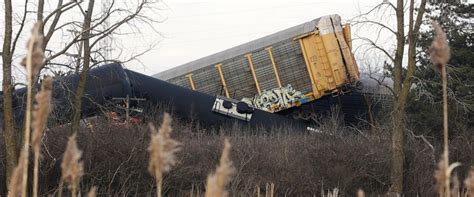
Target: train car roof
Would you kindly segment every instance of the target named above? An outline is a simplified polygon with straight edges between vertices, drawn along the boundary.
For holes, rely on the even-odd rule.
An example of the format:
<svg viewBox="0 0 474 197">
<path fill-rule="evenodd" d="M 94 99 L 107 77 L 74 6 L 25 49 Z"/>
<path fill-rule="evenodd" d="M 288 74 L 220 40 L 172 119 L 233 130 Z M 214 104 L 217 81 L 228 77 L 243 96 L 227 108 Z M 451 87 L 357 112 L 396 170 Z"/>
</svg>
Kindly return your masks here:
<svg viewBox="0 0 474 197">
<path fill-rule="evenodd" d="M 270 46 L 274 44 L 288 39 L 295 38 L 301 35 L 314 31 L 318 24 L 321 19 L 326 18 L 331 18 L 336 19 L 340 23 L 340 15 L 327 15 L 310 21 L 278 32 L 240 45 L 190 62 L 170 69 L 159 73 L 152 76 L 164 80 L 168 80 L 177 76 L 184 75 L 189 73 L 195 70 L 215 64 L 217 64 L 227 59 L 233 58 L 240 55 L 244 55 L 247 53 Z"/>
</svg>

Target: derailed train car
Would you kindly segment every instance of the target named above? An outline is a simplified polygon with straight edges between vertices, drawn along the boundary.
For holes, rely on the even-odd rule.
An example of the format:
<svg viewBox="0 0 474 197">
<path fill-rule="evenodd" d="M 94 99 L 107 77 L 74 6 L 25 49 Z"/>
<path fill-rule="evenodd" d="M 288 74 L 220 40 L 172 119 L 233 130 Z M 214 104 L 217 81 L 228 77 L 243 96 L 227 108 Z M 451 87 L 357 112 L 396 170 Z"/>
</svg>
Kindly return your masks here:
<svg viewBox="0 0 474 197">
<path fill-rule="evenodd" d="M 212 95 L 218 94 L 223 98 L 240 100 L 256 108 L 273 113 L 287 114 L 292 113 L 301 113 L 301 109 L 305 110 L 304 114 L 332 106 L 326 102 L 339 102 L 349 100 L 349 105 L 357 105 L 356 109 L 360 111 L 367 109 L 366 103 L 361 103 L 361 95 L 348 97 L 348 93 L 356 87 L 360 88 L 360 75 L 358 67 L 352 52 L 350 25 L 341 25 L 341 18 L 337 15 L 328 15 L 313 20 L 206 57 L 202 58 L 154 75 L 154 77 L 200 92 Z M 338 99 L 331 98 L 345 93 L 346 96 Z M 353 115 L 358 112 L 347 112 Z M 351 103 L 353 100 L 360 103 Z"/>
<path fill-rule="evenodd" d="M 108 64 L 96 68 L 89 71 L 83 99 L 82 114 L 83 118 L 102 114 L 105 112 L 118 110 L 114 105 L 114 98 L 120 98 L 129 97 L 146 99 L 148 103 L 159 105 L 163 104 L 168 106 L 173 114 L 181 118 L 198 120 L 205 125 L 212 126 L 217 126 L 235 122 L 256 127 L 267 127 L 267 128 L 291 125 L 302 130 L 312 129 L 307 123 L 276 114 L 269 113 L 258 109 L 254 109 L 242 102 L 234 101 L 227 101 L 226 108 L 219 109 L 215 108 L 215 103 L 216 97 L 184 88 L 149 76 L 125 69 L 119 64 Z M 54 80 L 52 104 L 53 104 L 52 118 L 54 122 L 61 124 L 67 123 L 72 120 L 73 106 L 72 102 L 79 79 L 79 75 L 73 74 L 71 75 Z M 13 95 L 14 105 L 14 118 L 17 126 L 21 128 L 24 117 L 26 90 L 24 87 L 15 91 Z"/>
<path fill-rule="evenodd" d="M 175 68 L 158 74 L 152 77 L 124 69 L 118 64 L 105 65 L 90 71 L 83 101 L 82 116 L 87 117 L 99 114 L 105 110 L 104 106 L 114 104 L 114 98 L 135 97 L 144 98 L 150 103 L 169 105 L 175 114 L 182 117 L 200 121 L 209 125 L 220 125 L 232 122 L 237 122 L 251 125 L 268 127 L 294 125 L 301 128 L 313 130 L 309 121 L 318 112 L 324 112 L 336 105 L 341 106 L 346 119 L 354 121 L 359 114 L 370 113 L 371 104 L 367 103 L 366 95 L 385 94 L 378 84 L 359 74 L 359 70 L 351 52 L 350 29 L 348 25 L 341 26 L 340 17 L 336 15 L 329 15 L 282 31 Z M 74 74 L 54 81 L 53 99 L 56 121 L 65 123 L 70 121 L 72 112 L 72 100 L 79 76 Z M 14 95 L 15 119 L 18 125 L 23 121 L 25 89 L 18 89 Z"/>
</svg>

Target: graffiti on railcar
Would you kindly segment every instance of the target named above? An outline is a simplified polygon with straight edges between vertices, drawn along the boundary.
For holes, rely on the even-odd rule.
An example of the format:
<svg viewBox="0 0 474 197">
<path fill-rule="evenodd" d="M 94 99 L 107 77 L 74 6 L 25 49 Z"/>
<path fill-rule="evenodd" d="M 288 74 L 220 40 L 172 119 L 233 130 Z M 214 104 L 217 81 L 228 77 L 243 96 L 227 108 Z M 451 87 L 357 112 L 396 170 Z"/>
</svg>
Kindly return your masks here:
<svg viewBox="0 0 474 197">
<path fill-rule="evenodd" d="M 298 106 L 309 101 L 309 99 L 300 91 L 295 90 L 289 83 L 286 87 L 276 88 L 269 90 L 264 90 L 261 95 L 256 95 L 252 98 L 243 98 L 242 101 L 258 109 L 264 110 L 270 112 L 275 112 L 290 108 L 296 106 Z"/>
</svg>

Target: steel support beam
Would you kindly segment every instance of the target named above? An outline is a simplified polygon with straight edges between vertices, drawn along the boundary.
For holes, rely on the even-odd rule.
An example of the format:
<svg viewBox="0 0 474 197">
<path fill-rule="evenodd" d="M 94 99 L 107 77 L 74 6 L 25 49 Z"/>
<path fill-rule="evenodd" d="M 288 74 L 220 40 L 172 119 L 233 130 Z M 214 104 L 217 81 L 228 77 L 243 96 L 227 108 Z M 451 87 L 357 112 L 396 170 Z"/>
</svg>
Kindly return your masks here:
<svg viewBox="0 0 474 197">
<path fill-rule="evenodd" d="M 253 55 L 250 53 L 244 56 L 247 58 L 251 71 L 256 87 L 258 94 L 261 95 L 261 91 L 257 77 L 254 67 L 251 56 Z"/>
<path fill-rule="evenodd" d="M 229 90 L 228 89 L 224 76 L 222 68 L 222 64 L 218 64 L 214 66 L 217 68 L 221 81 L 223 87 L 225 92 L 225 96 L 228 98 L 230 98 Z"/>
<path fill-rule="evenodd" d="M 267 47 L 269 48 L 264 49 L 268 51 L 269 57 L 272 63 L 273 68 L 277 83 L 279 88 L 283 87 L 282 86 L 279 75 L 274 58 L 272 52 L 272 47 Z"/>
<path fill-rule="evenodd" d="M 186 77 L 187 78 L 192 90 L 196 90 L 194 82 L 192 76 L 194 74 L 191 73 L 189 74 L 187 74 Z"/>
</svg>

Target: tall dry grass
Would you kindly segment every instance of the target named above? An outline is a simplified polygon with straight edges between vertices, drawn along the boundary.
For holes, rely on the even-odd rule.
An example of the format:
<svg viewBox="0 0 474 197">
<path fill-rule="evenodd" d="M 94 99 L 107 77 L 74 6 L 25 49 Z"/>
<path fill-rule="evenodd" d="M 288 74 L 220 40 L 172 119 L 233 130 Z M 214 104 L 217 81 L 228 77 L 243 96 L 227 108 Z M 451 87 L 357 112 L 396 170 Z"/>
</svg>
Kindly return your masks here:
<svg viewBox="0 0 474 197">
<path fill-rule="evenodd" d="M 224 146 L 220 160 L 219 166 L 217 167 L 215 172 L 209 175 L 207 179 L 205 197 L 223 197 L 228 196 L 228 192 L 226 190 L 226 186 L 230 183 L 232 176 L 235 172 L 235 170 L 230 159 L 230 152 L 231 146 L 229 141 L 225 138 Z"/>
<path fill-rule="evenodd" d="M 23 59 L 21 64 L 26 68 L 27 76 L 27 94 L 25 120 L 24 143 L 22 150 L 25 153 L 21 153 L 25 157 L 19 157 L 25 161 L 18 161 L 23 165 L 22 180 L 22 189 L 21 196 L 27 196 L 28 165 L 29 151 L 30 142 L 31 128 L 33 96 L 33 85 L 37 76 L 43 65 L 44 53 L 42 47 L 43 40 L 43 36 L 40 32 L 41 22 L 37 22 L 34 26 L 32 30 L 32 34 L 28 42 L 27 47 L 27 56 Z"/>
<path fill-rule="evenodd" d="M 270 190 L 265 187 L 265 183 L 275 183 L 275 196 L 308 196 L 313 194 L 320 195 L 322 189 L 326 194 L 329 188 L 339 187 L 341 195 L 355 195 L 360 187 L 370 196 L 383 193 L 388 189 L 389 177 L 387 170 L 389 166 L 389 148 L 385 145 L 390 142 L 388 129 L 372 133 L 368 130 L 361 130 L 363 135 L 351 133 L 350 127 L 344 127 L 342 131 L 331 136 L 287 133 L 277 134 L 264 134 L 260 131 L 250 132 L 249 128 L 241 127 L 225 127 L 220 130 L 221 135 L 212 135 L 213 131 L 194 128 L 174 117 L 172 138 L 182 142 L 181 149 L 176 155 L 177 163 L 164 177 L 163 192 L 167 195 L 187 195 L 194 187 L 194 194 L 204 195 L 208 173 L 215 170 L 215 163 L 219 160 L 223 145 L 223 135 L 232 142 L 232 162 L 237 170 L 227 188 L 230 196 L 256 196 L 255 187 L 260 186 L 261 196 L 267 196 Z M 136 125 L 125 129 L 102 120 L 94 124 L 96 128 L 94 134 L 85 128 L 78 133 L 77 137 L 80 147 L 85 147 L 81 158 L 84 163 L 85 176 L 81 180 L 82 193 L 84 196 L 91 185 L 97 185 L 97 195 L 124 196 L 156 196 L 156 185 L 147 168 L 149 156 L 147 149 L 150 138 L 147 125 Z M 407 185 L 406 196 L 435 196 L 436 191 L 433 185 L 434 159 L 430 150 L 421 140 L 415 141 L 408 135 L 407 160 L 410 166 L 407 170 Z M 57 188 L 61 172 L 60 163 L 54 160 L 62 157 L 67 141 L 68 127 L 51 128 L 43 139 L 40 182 L 41 195 L 51 194 Z M 449 142 L 452 149 L 452 160 L 461 161 L 464 165 L 455 170 L 460 176 L 460 180 L 464 180 L 466 174 L 466 167 L 474 162 L 473 144 L 463 144 L 464 140 L 474 141 L 474 135 L 467 135 Z M 162 122 L 160 118 L 152 122 Z M 384 136 L 377 136 L 379 132 Z"/>
<path fill-rule="evenodd" d="M 46 78 L 42 84 L 42 90 L 36 94 L 35 99 L 37 103 L 36 109 L 33 113 L 33 132 L 31 142 L 34 154 L 33 190 L 33 197 L 37 197 L 38 193 L 39 161 L 41 154 L 40 155 L 41 141 L 43 136 L 43 132 L 46 126 L 49 114 L 51 111 L 51 106 L 52 84 L 52 78 Z"/>
<path fill-rule="evenodd" d="M 97 193 L 96 195 L 97 191 L 97 187 L 92 187 L 88 193 L 87 192 L 87 197 L 96 197 Z"/>
<path fill-rule="evenodd" d="M 19 158 L 18 163 L 13 172 L 10 180 L 11 180 L 8 187 L 8 196 L 11 197 L 15 197 L 22 196 L 23 184 L 23 170 L 24 172 L 26 158 L 25 157 L 25 151 L 22 150 Z"/>
<path fill-rule="evenodd" d="M 44 52 L 42 48 L 43 40 L 43 36 L 40 32 L 41 22 L 37 22 L 33 27 L 31 37 L 28 41 L 27 48 L 27 54 L 21 63 L 26 69 L 27 75 L 27 94 L 25 118 L 24 144 L 20 155 L 19 162 L 12 175 L 12 181 L 9 186 L 8 196 L 20 196 L 24 197 L 29 196 L 27 192 L 29 152 L 30 143 L 34 153 L 33 187 L 32 192 L 33 197 L 37 197 L 39 188 L 39 164 L 42 138 L 44 130 L 47 124 L 48 116 L 51 111 L 52 83 L 52 78 L 47 78 L 43 81 L 41 91 L 36 94 L 35 99 L 37 103 L 33 112 L 33 87 L 36 82 L 38 75 L 44 64 Z M 67 182 L 71 191 L 71 196 L 76 196 L 81 176 L 83 175 L 83 164 L 79 161 L 82 153 L 78 150 L 75 135 L 70 137 L 63 160 L 61 167 L 63 171 L 61 179 L 60 194 L 61 197 L 62 183 Z"/>
<path fill-rule="evenodd" d="M 165 113 L 163 119 L 162 123 L 159 130 L 157 131 L 154 125 L 150 123 L 149 126 L 152 133 L 150 143 L 148 149 L 150 157 L 148 169 L 150 173 L 154 176 L 156 180 L 157 194 L 158 197 L 161 197 L 162 193 L 163 174 L 171 170 L 171 167 L 175 165 L 177 162 L 175 154 L 181 149 L 179 147 L 180 143 L 176 141 L 171 138 L 171 133 L 172 129 L 171 124 L 172 119 L 168 113 Z"/>
<path fill-rule="evenodd" d="M 474 196 L 474 168 L 471 167 L 471 171 L 470 169 L 469 174 L 468 176 L 464 182 L 465 187 L 467 191 L 466 191 L 469 196 Z"/>
<path fill-rule="evenodd" d="M 59 189 L 59 196 L 62 196 L 63 183 L 67 183 L 72 197 L 77 196 L 77 192 L 79 188 L 79 184 L 82 176 L 84 175 L 83 163 L 84 162 L 80 161 L 82 153 L 78 148 L 76 138 L 76 134 L 72 134 L 74 135 L 70 136 L 64 153 L 63 158 L 61 165 L 62 173 Z"/>
<path fill-rule="evenodd" d="M 458 162 L 450 165 L 449 158 L 448 123 L 448 100 L 447 85 L 448 81 L 447 76 L 447 64 L 450 58 L 450 50 L 445 33 L 437 22 L 433 21 L 432 24 L 434 30 L 435 36 L 430 48 L 430 53 L 431 61 L 437 68 L 441 73 L 442 82 L 443 102 L 443 154 L 441 159 L 438 165 L 438 170 L 434 173 L 437 181 L 437 186 L 439 195 L 450 197 L 452 192 L 450 188 L 451 173 L 455 167 L 459 166 Z"/>
<path fill-rule="evenodd" d="M 365 197 L 365 192 L 363 190 L 359 189 L 357 192 L 357 197 Z"/>
</svg>

